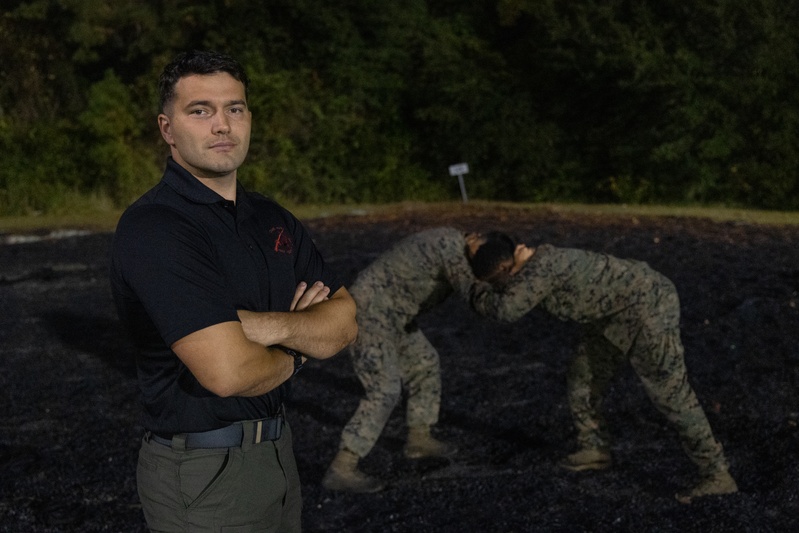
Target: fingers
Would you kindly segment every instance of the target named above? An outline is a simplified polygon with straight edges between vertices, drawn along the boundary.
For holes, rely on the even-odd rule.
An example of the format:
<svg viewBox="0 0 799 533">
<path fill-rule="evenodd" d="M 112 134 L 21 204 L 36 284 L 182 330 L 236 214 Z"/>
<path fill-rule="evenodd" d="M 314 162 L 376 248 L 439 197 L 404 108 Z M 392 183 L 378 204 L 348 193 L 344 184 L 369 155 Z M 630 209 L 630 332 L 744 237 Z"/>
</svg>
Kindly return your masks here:
<svg viewBox="0 0 799 533">
<path fill-rule="evenodd" d="M 528 247 L 524 244 L 518 244 L 515 249 L 514 254 L 514 264 L 511 270 L 510 274 L 514 275 L 519 272 L 524 265 L 532 256 L 534 252 L 534 249 Z"/>
<path fill-rule="evenodd" d="M 523 259 L 524 253 L 526 247 L 524 244 L 520 244 L 516 246 L 514 253 L 514 262 L 517 266 Z"/>
<path fill-rule="evenodd" d="M 325 300 L 329 297 L 330 289 L 319 280 L 309 287 L 304 281 L 297 285 L 290 310 L 293 311 L 301 311 L 315 304 Z"/>
<path fill-rule="evenodd" d="M 321 281 L 317 281 L 310 287 L 306 290 L 298 305 L 303 305 L 303 309 L 325 300 L 328 299 L 330 292 L 330 288 L 324 285 Z"/>
<path fill-rule="evenodd" d="M 290 311 L 294 311 L 298 302 L 304 293 L 307 285 L 305 282 L 300 282 L 297 286 L 290 307 Z"/>
</svg>

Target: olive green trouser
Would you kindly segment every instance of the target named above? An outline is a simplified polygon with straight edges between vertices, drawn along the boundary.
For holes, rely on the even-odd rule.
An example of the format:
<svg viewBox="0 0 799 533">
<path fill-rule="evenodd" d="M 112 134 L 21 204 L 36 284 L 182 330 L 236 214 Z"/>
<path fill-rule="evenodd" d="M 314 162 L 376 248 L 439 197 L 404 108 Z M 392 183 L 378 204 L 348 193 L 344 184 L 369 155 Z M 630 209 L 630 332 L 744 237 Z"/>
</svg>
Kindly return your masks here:
<svg viewBox="0 0 799 533">
<path fill-rule="evenodd" d="M 253 426 L 244 423 L 244 443 L 241 447 L 179 450 L 156 442 L 145 437 L 140 448 L 137 472 L 138 491 L 147 524 L 152 532 L 233 532 L 237 533 L 260 532 L 300 532 L 302 502 L 299 477 L 293 452 L 290 428 L 286 422 L 281 439 L 252 444 Z"/>
</svg>

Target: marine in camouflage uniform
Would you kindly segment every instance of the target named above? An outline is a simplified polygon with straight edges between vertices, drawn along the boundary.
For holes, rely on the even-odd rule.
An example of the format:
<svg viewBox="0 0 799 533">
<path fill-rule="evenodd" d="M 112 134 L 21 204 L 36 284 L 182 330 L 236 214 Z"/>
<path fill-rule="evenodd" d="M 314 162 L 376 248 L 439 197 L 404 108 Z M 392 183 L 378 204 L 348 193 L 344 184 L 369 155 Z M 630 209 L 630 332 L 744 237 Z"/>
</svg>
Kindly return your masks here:
<svg viewBox="0 0 799 533">
<path fill-rule="evenodd" d="M 357 305 L 358 338 L 349 350 L 354 369 L 365 390 L 356 412 L 343 429 L 339 452 L 322 482 L 327 488 L 360 492 L 373 492 L 382 488 L 383 484 L 357 470 L 357 460 L 367 455 L 374 446 L 405 388 L 407 395 L 406 423 L 409 429 L 409 438 L 404 450 L 407 457 L 414 458 L 435 455 L 449 455 L 455 449 L 430 437 L 430 428 L 438 422 L 441 388 L 439 354 L 416 325 L 417 317 L 456 293 L 467 303 L 470 287 L 475 281 L 466 255 L 467 239 L 463 232 L 453 228 L 443 227 L 423 231 L 405 238 L 379 257 L 359 274 L 349 290 Z"/>
<path fill-rule="evenodd" d="M 603 394 L 622 362 L 629 360 L 642 383 L 649 398 L 677 431 L 683 449 L 700 470 L 701 481 L 694 489 L 677 496 L 680 501 L 689 502 L 692 497 L 715 493 L 733 492 L 738 489 L 728 472 L 728 462 L 688 381 L 679 327 L 680 311 L 678 294 L 672 282 L 645 263 L 577 249 L 560 248 L 547 244 L 537 247 L 518 273 L 498 292 L 485 282 L 477 284 L 471 297 L 472 304 L 479 313 L 506 321 L 515 321 L 537 307 L 562 320 L 575 321 L 583 325 L 583 334 L 576 357 L 568 370 L 568 400 L 578 436 L 579 451 L 568 458 L 562 465 L 573 470 L 610 467 L 609 438 L 606 424 L 600 412 Z"/>
</svg>

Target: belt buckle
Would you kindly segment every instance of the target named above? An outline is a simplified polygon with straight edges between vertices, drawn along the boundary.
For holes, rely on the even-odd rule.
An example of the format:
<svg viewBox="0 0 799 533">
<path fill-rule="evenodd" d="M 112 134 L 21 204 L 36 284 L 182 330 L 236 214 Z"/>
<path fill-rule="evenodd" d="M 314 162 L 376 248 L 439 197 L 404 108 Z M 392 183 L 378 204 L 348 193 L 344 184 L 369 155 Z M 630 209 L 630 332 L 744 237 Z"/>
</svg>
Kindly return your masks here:
<svg viewBox="0 0 799 533">
<path fill-rule="evenodd" d="M 256 421 L 254 431 L 253 440 L 253 444 L 258 444 L 265 441 L 272 441 L 277 440 L 281 437 L 283 420 L 282 410 L 281 408 L 281 413 L 275 416 L 276 417 L 267 418 Z"/>
</svg>

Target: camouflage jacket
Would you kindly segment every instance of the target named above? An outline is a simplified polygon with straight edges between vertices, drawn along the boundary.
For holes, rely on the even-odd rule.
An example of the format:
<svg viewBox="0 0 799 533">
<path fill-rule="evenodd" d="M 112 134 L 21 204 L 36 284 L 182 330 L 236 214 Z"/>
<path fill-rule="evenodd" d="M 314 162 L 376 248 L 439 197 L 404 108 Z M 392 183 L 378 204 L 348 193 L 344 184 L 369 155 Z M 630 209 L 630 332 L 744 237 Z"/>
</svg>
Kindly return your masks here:
<svg viewBox="0 0 799 533">
<path fill-rule="evenodd" d="M 537 247 L 535 253 L 519 272 L 498 292 L 485 282 L 476 284 L 471 296 L 472 305 L 478 313 L 508 322 L 518 320 L 536 306 L 562 320 L 570 320 L 595 326 L 609 341 L 626 353 L 643 324 L 658 327 L 679 327 L 679 303 L 670 281 L 643 262 L 617 258 L 609 255 L 576 249 L 559 248 L 546 244 Z M 661 298 L 668 293 L 669 298 Z"/>
<path fill-rule="evenodd" d="M 406 327 L 421 313 L 442 302 L 451 294 L 456 293 L 468 302 L 469 289 L 475 280 L 466 256 L 465 233 L 454 228 L 442 227 L 423 231 L 404 238 L 363 270 L 349 289 L 357 304 L 359 316 L 371 315 L 387 317 L 399 327 Z"/>
</svg>

